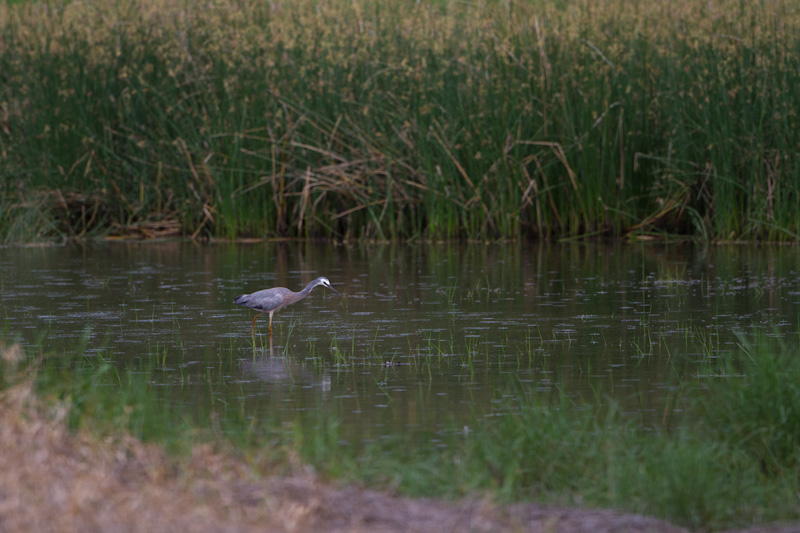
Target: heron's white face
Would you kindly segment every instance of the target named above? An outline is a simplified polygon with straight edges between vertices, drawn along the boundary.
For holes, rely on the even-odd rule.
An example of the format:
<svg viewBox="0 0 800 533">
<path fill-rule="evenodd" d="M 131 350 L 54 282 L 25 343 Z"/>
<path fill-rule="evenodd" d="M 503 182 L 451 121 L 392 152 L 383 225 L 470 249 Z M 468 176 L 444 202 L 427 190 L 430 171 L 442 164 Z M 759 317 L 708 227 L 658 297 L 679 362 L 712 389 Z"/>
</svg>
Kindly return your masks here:
<svg viewBox="0 0 800 533">
<path fill-rule="evenodd" d="M 332 286 L 329 280 L 325 277 L 319 277 L 317 280 L 317 284 L 320 285 L 324 286 L 328 288 L 338 295 L 339 295 L 339 292 L 335 289 Z"/>
</svg>

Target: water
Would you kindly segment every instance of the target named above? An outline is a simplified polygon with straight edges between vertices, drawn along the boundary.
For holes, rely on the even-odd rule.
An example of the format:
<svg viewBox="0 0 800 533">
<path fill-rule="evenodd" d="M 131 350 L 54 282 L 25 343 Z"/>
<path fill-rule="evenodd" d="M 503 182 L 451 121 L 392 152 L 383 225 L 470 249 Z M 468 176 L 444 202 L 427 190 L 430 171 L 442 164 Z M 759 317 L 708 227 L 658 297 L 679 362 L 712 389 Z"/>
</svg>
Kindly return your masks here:
<svg viewBox="0 0 800 533">
<path fill-rule="evenodd" d="M 124 365 L 156 366 L 151 382 L 171 405 L 191 415 L 236 408 L 249 416 L 285 422 L 334 416 L 341 420 L 342 434 L 349 440 L 371 440 L 416 432 L 435 443 L 438 432 L 505 411 L 508 397 L 526 389 L 592 399 L 605 394 L 618 400 L 623 410 L 657 421 L 682 409 L 676 390 L 702 390 L 704 377 L 695 375 L 697 364 L 738 348 L 737 333 L 749 336 L 758 331 L 796 341 L 800 311 L 800 257 L 797 247 L 713 247 L 579 244 L 563 245 L 326 245 L 291 243 L 200 245 L 173 242 L 157 244 L 99 244 L 84 246 L 0 249 L 0 309 L 5 336 L 22 338 L 28 352 L 67 353 L 80 349 Z M 267 315 L 258 319 L 255 339 L 250 334 L 253 311 L 231 304 L 236 295 L 278 285 L 298 290 L 319 274 L 327 276 L 343 298 L 319 287 L 307 299 L 275 314 L 272 343 L 267 336 Z"/>
</svg>

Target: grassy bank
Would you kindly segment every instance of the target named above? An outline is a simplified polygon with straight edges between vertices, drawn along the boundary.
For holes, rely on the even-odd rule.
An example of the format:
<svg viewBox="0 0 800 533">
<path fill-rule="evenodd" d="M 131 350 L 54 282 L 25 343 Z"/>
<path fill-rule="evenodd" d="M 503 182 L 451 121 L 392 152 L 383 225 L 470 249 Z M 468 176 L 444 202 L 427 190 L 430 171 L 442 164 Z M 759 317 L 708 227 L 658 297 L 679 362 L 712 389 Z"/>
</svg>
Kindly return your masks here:
<svg viewBox="0 0 800 533">
<path fill-rule="evenodd" d="M 800 233 L 800 123 L 800 70 L 800 10 L 794 2 L 683 1 L 465 2 L 280 2 L 218 1 L 202 4 L 139 0 L 90 2 L 34 2 L 0 5 L 0 235 L 4 242 L 99 236 L 279 237 L 473 239 L 684 234 L 700 239 L 796 239 Z"/>
<path fill-rule="evenodd" d="M 197 404 L 206 410 L 190 417 L 170 401 L 168 387 L 151 387 L 157 361 L 121 369 L 100 356 L 42 357 L 30 366 L 22 360 L 20 345 L 5 345 L 3 379 L 7 388 L 34 370 L 36 394 L 60 409 L 50 409 L 74 430 L 89 431 L 100 442 L 123 432 L 167 448 L 179 457 L 194 455 L 197 445 L 208 444 L 245 462 L 262 476 L 294 472 L 302 465 L 311 465 L 322 477 L 395 490 L 407 495 L 455 498 L 487 493 L 499 502 L 536 501 L 574 506 L 609 507 L 663 518 L 680 525 L 706 530 L 761 523 L 780 519 L 797 520 L 798 468 L 800 441 L 800 355 L 796 350 L 774 344 L 754 350 L 745 348 L 735 354 L 702 363 L 707 391 L 693 401 L 685 423 L 676 428 L 642 426 L 640 418 L 621 415 L 613 401 L 598 401 L 589 406 L 565 396 L 541 398 L 522 387 L 507 392 L 502 415 L 472 421 L 469 432 L 454 427 L 440 438 L 442 446 L 418 445 L 404 436 L 394 436 L 367 444 L 344 444 L 337 420 L 323 413 L 287 427 L 252 417 L 241 405 L 198 398 Z"/>
</svg>

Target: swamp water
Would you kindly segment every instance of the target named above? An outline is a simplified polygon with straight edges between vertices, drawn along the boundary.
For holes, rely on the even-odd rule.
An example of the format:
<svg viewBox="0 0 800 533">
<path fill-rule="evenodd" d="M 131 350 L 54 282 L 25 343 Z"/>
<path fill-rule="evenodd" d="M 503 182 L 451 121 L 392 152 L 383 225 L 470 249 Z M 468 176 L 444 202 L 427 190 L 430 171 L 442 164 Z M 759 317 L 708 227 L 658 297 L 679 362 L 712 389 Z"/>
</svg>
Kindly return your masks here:
<svg viewBox="0 0 800 533">
<path fill-rule="evenodd" d="M 30 355 L 42 353 L 67 360 L 76 353 L 102 358 L 121 368 L 141 368 L 163 401 L 191 417 L 224 416 L 232 410 L 247 417 L 308 424 L 330 416 L 340 421 L 342 439 L 367 442 L 399 435 L 415 435 L 435 445 L 442 432 L 507 412 L 514 395 L 530 391 L 587 399 L 613 397 L 625 412 L 637 413 L 654 424 L 679 416 L 684 397 L 701 393 L 712 361 L 723 352 L 738 352 L 739 336 L 774 335 L 796 342 L 800 312 L 800 250 L 796 247 L 715 247 L 578 244 L 552 245 L 322 245 L 302 243 L 228 244 L 202 245 L 172 242 L 153 244 L 116 243 L 44 248 L 7 248 L 0 250 L 0 330 L 7 339 L 21 339 Z M 298 290 L 320 274 L 328 277 L 342 298 L 319 286 L 308 298 L 275 314 L 272 341 L 267 334 L 268 314 L 258 318 L 255 338 L 249 334 L 254 311 L 232 304 L 234 296 L 278 285 Z"/>
</svg>

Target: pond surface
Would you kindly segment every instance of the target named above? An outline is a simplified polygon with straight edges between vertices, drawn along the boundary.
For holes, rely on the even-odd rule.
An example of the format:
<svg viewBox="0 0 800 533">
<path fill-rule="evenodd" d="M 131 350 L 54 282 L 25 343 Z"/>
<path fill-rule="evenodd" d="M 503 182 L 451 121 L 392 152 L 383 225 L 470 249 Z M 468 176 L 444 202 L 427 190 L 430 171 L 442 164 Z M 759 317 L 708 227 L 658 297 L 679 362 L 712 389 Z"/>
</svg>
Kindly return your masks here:
<svg viewBox="0 0 800 533">
<path fill-rule="evenodd" d="M 152 385 L 163 388 L 165 401 L 191 415 L 235 405 L 250 416 L 286 422 L 334 415 L 346 440 L 365 441 L 418 432 L 435 443 L 438 431 L 503 412 L 507 397 L 529 390 L 590 399 L 608 395 L 618 400 L 622 408 L 657 422 L 681 410 L 681 398 L 704 386 L 696 367 L 726 351 L 738 351 L 737 332 L 751 337 L 755 331 L 796 339 L 800 310 L 800 255 L 797 247 L 714 247 L 580 244 L 440 245 L 323 245 L 304 243 L 279 243 L 199 245 L 175 242 L 155 244 L 95 244 L 84 247 L 0 248 L 1 331 L 5 337 L 23 339 L 28 352 L 100 354 L 120 365 L 153 366 Z M 275 314 L 273 338 L 267 337 L 267 315 L 258 319 L 255 338 L 250 335 L 253 311 L 231 303 L 236 295 L 278 285 L 298 290 L 320 274 L 328 277 L 342 298 L 320 286 L 308 298 Z"/>
</svg>

